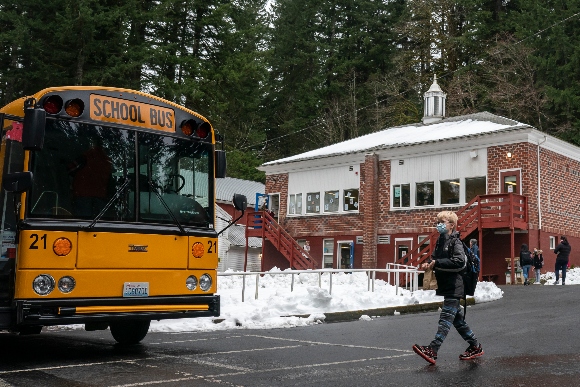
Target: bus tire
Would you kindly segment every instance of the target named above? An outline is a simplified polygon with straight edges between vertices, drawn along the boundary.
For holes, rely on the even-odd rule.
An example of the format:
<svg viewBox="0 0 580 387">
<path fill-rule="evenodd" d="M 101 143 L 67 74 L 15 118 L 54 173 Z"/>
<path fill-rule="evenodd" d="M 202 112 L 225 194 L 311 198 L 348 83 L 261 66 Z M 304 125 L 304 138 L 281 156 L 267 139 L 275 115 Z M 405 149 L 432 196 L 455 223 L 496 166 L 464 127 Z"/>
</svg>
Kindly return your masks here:
<svg viewBox="0 0 580 387">
<path fill-rule="evenodd" d="M 150 326 L 150 320 L 132 320 L 128 321 L 110 322 L 110 330 L 113 337 L 119 344 L 128 345 L 139 343 L 147 334 Z"/>
</svg>

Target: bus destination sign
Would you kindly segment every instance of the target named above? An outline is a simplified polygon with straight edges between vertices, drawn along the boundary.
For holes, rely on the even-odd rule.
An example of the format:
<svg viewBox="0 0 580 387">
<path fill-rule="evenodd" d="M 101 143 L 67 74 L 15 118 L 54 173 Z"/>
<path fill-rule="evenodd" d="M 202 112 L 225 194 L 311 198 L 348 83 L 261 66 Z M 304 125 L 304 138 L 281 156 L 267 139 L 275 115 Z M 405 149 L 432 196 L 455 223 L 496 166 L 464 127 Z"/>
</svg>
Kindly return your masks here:
<svg viewBox="0 0 580 387">
<path fill-rule="evenodd" d="M 173 109 L 127 100 L 110 97 L 101 95 L 91 94 L 90 99 L 90 117 L 94 120 L 106 122 L 123 124 L 170 132 L 174 132 L 175 115 Z"/>
</svg>

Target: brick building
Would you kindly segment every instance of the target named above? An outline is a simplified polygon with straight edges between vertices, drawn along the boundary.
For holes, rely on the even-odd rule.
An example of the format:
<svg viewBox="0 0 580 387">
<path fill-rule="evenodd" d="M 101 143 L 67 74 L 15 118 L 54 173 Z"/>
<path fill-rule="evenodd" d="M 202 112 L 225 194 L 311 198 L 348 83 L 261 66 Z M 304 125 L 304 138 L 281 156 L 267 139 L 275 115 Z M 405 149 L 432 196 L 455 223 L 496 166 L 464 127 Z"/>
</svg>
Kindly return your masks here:
<svg viewBox="0 0 580 387">
<path fill-rule="evenodd" d="M 422 247 L 432 243 L 436 214 L 443 210 L 457 211 L 462 218 L 472 217 L 462 231 L 462 238 L 480 240 L 483 275 L 505 284 L 506 258 L 518 255 L 522 243 L 543 249 L 545 262 L 544 270 L 554 270 L 555 255 L 552 251 L 560 235 L 566 235 L 572 246 L 570 265 L 580 265 L 580 236 L 577 225 L 580 218 L 580 148 L 539 131 L 531 126 L 486 112 L 455 117 L 445 118 L 445 95 L 435 80 L 429 91 L 425 93 L 424 117 L 421 123 L 391 128 L 297 155 L 265 163 L 259 168 L 266 172 L 266 192 L 276 205 L 275 212 L 279 224 L 301 245 L 308 239 L 311 247 L 310 254 L 317 267 L 349 268 L 383 268 L 390 262 L 415 263 L 419 260 Z M 289 267 L 289 261 L 276 251 L 280 249 L 267 241 L 264 245 L 263 269 Z M 410 252 L 419 256 L 409 260 Z"/>
</svg>

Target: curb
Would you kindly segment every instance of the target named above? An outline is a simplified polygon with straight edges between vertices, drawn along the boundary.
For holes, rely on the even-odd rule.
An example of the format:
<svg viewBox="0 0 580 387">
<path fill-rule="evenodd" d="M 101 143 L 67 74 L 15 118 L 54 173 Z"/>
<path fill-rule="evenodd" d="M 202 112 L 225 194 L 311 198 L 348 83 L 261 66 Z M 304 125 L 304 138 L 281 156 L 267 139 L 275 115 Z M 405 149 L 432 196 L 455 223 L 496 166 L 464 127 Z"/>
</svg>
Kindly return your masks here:
<svg viewBox="0 0 580 387">
<path fill-rule="evenodd" d="M 394 315 L 395 311 L 401 314 L 409 314 L 427 312 L 438 311 L 443 305 L 443 301 L 439 302 L 420 304 L 407 305 L 392 307 L 372 309 L 340 312 L 323 313 L 326 317 L 324 321 L 328 323 L 337 322 L 341 322 L 359 320 L 361 316 L 366 315 L 374 317 Z M 475 298 L 467 298 L 467 306 L 475 305 Z M 310 315 L 306 315 L 307 318 Z"/>
<path fill-rule="evenodd" d="M 409 314 L 427 312 L 438 311 L 443 305 L 443 301 L 439 302 L 436 302 L 420 304 L 406 305 L 391 307 L 370 309 L 338 312 L 323 313 L 325 316 L 324 322 L 327 323 L 354 321 L 359 320 L 361 316 L 366 315 L 372 317 L 377 317 L 394 315 L 395 311 L 401 314 Z M 303 314 L 299 315 L 292 315 L 280 316 L 283 317 L 292 317 L 307 318 L 311 316 L 311 314 Z M 472 296 L 467 299 L 467 305 L 470 306 L 475 305 L 475 300 Z M 226 319 L 220 318 L 211 320 L 216 324 L 223 322 Z"/>
</svg>

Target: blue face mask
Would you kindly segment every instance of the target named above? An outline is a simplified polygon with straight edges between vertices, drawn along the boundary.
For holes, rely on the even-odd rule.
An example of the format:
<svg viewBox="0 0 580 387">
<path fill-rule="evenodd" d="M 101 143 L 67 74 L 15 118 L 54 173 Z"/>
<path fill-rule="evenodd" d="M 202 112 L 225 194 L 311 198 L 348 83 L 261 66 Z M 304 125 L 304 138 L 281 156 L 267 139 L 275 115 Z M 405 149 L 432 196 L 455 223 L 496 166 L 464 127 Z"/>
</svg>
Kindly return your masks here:
<svg viewBox="0 0 580 387">
<path fill-rule="evenodd" d="M 441 234 L 446 234 L 448 231 L 446 226 L 445 223 L 438 223 L 436 227 L 438 232 Z"/>
</svg>

